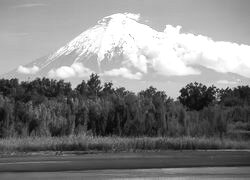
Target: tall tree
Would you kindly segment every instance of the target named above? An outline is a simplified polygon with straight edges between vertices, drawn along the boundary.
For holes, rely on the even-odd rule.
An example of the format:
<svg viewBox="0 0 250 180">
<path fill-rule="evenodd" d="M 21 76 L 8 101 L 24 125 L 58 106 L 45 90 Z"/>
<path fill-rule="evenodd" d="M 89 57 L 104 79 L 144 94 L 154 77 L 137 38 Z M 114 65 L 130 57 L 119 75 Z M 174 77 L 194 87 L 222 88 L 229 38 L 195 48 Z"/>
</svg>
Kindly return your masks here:
<svg viewBox="0 0 250 180">
<path fill-rule="evenodd" d="M 200 83 L 194 82 L 196 83 L 190 83 L 180 90 L 180 95 L 178 98 L 179 101 L 190 110 L 200 110 L 212 103 L 216 100 L 216 94 L 218 90 L 217 89 L 215 86 L 212 86 L 208 87 Z"/>
<path fill-rule="evenodd" d="M 100 92 L 102 88 L 101 83 L 100 77 L 96 74 L 93 74 L 93 72 L 90 76 L 90 78 L 87 82 L 88 89 L 89 95 L 89 96 L 93 96 L 95 97 L 100 95 Z"/>
</svg>

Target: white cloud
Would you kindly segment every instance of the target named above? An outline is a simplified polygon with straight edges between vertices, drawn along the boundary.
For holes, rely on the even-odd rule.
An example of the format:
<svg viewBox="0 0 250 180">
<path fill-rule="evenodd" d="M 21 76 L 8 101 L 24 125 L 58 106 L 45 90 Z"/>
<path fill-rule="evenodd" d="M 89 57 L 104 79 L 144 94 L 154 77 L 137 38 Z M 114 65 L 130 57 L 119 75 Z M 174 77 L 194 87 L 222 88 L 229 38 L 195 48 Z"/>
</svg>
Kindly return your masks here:
<svg viewBox="0 0 250 180">
<path fill-rule="evenodd" d="M 48 72 L 48 76 L 51 78 L 60 78 L 64 79 L 74 77 L 84 77 L 89 76 L 92 72 L 91 70 L 85 67 L 84 67 L 82 63 L 75 63 L 70 66 L 63 66 L 55 70 L 53 69 Z"/>
<path fill-rule="evenodd" d="M 216 82 L 219 84 L 232 85 L 236 85 L 239 81 L 238 82 L 236 81 L 220 80 Z"/>
<path fill-rule="evenodd" d="M 250 46 L 246 45 L 240 45 L 235 43 L 222 41 L 215 41 L 208 37 L 200 35 L 196 35 L 188 33 L 180 33 L 181 26 L 174 27 L 170 25 L 167 25 L 164 31 L 166 35 L 166 41 L 172 42 L 172 46 L 175 50 L 175 56 L 188 66 L 189 65 L 201 65 L 205 67 L 213 69 L 216 71 L 224 73 L 229 72 L 237 73 L 244 76 L 250 77 Z"/>
<path fill-rule="evenodd" d="M 128 18 L 138 21 L 140 20 L 140 14 L 126 13 L 124 13 Z"/>
<path fill-rule="evenodd" d="M 128 69 L 123 67 L 124 68 L 114 69 L 113 69 L 109 71 L 105 71 L 102 75 L 107 76 L 119 76 L 129 79 L 134 79 L 138 80 L 142 78 L 142 74 L 139 72 L 138 72 L 134 74 Z"/>
<path fill-rule="evenodd" d="M 37 7 L 46 6 L 46 4 L 40 3 L 26 3 L 28 4 L 24 4 L 13 6 L 12 8 L 16 9 L 21 8 L 28 8 Z"/>
<path fill-rule="evenodd" d="M 175 28 L 171 26 L 171 28 L 168 34 L 162 32 L 158 32 L 148 27 L 148 26 L 143 25 L 139 26 L 133 27 L 133 35 L 131 32 L 132 39 L 127 39 L 123 46 L 125 61 L 123 64 L 128 68 L 132 66 L 136 68 L 143 73 L 147 73 L 149 68 L 153 69 L 153 71 L 159 74 L 167 76 L 176 75 L 180 75 L 199 74 L 200 72 L 191 67 L 181 58 L 176 50 L 178 46 L 176 42 L 174 42 L 175 38 L 174 37 L 178 36 L 181 27 L 179 26 Z"/>
<path fill-rule="evenodd" d="M 132 40 L 135 43 L 130 43 L 128 39 L 125 41 L 129 42 L 123 46 L 124 53 L 123 54 L 127 60 L 123 63 L 127 67 L 133 66 L 143 73 L 147 73 L 149 68 L 159 74 L 168 76 L 173 75 L 177 75 L 181 76 L 183 75 L 200 74 L 199 70 L 192 67 L 195 65 L 200 65 L 222 73 L 233 72 L 250 78 L 250 46 L 246 45 L 222 41 L 215 41 L 208 37 L 201 35 L 196 35 L 189 33 L 184 33 L 180 32 L 181 26 L 175 27 L 171 25 L 166 25 L 164 32 L 158 32 L 145 25 L 137 26 L 136 24 L 133 28 Z"/>
<path fill-rule="evenodd" d="M 36 66 L 30 67 L 19 66 L 17 70 L 17 72 L 21 73 L 22 74 L 35 74 L 39 71 L 39 67 Z"/>
</svg>

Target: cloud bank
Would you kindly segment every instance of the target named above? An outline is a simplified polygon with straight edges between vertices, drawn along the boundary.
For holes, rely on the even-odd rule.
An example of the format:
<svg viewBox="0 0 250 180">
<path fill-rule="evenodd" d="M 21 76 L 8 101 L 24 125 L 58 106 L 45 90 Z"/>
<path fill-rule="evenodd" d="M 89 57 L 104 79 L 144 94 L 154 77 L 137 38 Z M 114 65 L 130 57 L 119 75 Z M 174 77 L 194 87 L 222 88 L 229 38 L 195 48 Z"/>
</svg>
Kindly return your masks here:
<svg viewBox="0 0 250 180">
<path fill-rule="evenodd" d="M 105 71 L 102 75 L 107 76 L 119 76 L 129 79 L 134 79 L 138 80 L 142 78 L 142 73 L 138 72 L 134 74 L 128 69 L 126 68 L 121 68 L 117 69 L 113 69 L 109 71 Z"/>
<path fill-rule="evenodd" d="M 219 84 L 230 85 L 235 85 L 239 82 L 241 81 L 239 80 L 234 81 L 224 80 L 220 80 L 216 82 Z"/>
<path fill-rule="evenodd" d="M 36 66 L 30 67 L 19 66 L 17 70 L 17 72 L 21 73 L 22 74 L 35 74 L 39 71 L 39 67 Z"/>
<path fill-rule="evenodd" d="M 250 46 L 246 45 L 240 45 L 236 43 L 221 41 L 215 41 L 208 37 L 200 35 L 195 35 L 190 33 L 184 34 L 186 33 L 180 33 L 181 26 L 174 27 L 170 25 L 167 25 L 164 31 L 167 37 L 166 39 L 173 43 L 172 44 L 173 49 L 175 49 L 175 56 L 181 60 L 186 66 L 193 65 L 201 65 L 205 67 L 210 68 L 216 71 L 224 73 L 231 72 L 239 74 L 250 78 Z"/>
<path fill-rule="evenodd" d="M 181 26 L 175 27 L 171 25 L 166 25 L 164 32 L 154 32 L 150 37 L 148 31 L 141 31 L 142 36 L 137 39 L 135 38 L 137 44 L 133 47 L 129 46 L 124 48 L 128 64 L 137 68 L 143 73 L 147 73 L 149 68 L 153 69 L 156 73 L 167 76 L 175 75 L 179 76 L 196 74 L 200 74 L 199 70 L 194 67 L 200 65 L 214 70 L 218 72 L 225 73 L 230 72 L 239 74 L 243 76 L 250 77 L 250 46 L 246 45 L 222 41 L 215 41 L 207 36 L 191 34 L 192 33 L 180 33 Z"/>
<path fill-rule="evenodd" d="M 82 63 L 75 63 L 70 66 L 63 66 L 54 70 L 55 69 L 53 69 L 48 72 L 48 76 L 51 78 L 59 78 L 64 79 L 74 77 L 85 77 L 89 76 L 92 72 L 91 70 L 83 66 Z"/>
</svg>

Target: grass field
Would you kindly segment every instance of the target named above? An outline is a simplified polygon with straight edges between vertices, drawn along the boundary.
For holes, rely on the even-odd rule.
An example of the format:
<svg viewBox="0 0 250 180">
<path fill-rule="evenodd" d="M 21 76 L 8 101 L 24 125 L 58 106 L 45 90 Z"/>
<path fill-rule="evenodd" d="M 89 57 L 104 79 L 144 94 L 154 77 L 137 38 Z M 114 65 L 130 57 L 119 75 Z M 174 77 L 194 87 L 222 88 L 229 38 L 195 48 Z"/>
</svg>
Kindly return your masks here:
<svg viewBox="0 0 250 180">
<path fill-rule="evenodd" d="M 79 136 L 55 137 L 36 137 L 18 138 L 14 138 L 0 139 L 0 153 L 9 152 L 20 152 L 43 151 L 91 151 L 114 152 L 126 152 L 146 150 L 176 150 L 215 149 L 250 149 L 250 141 L 243 141 L 226 139 L 214 138 L 208 138 L 180 137 L 175 138 L 171 137 L 108 137 L 100 137 L 86 136 L 83 135 Z"/>
</svg>

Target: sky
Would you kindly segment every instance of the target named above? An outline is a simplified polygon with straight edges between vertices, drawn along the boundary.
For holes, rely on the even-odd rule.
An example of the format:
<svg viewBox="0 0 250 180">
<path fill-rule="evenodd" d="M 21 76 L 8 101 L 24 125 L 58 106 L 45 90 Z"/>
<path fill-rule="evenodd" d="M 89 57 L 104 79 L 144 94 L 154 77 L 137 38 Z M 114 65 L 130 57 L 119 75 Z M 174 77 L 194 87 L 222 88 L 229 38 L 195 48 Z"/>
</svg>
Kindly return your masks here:
<svg viewBox="0 0 250 180">
<path fill-rule="evenodd" d="M 166 23 L 174 26 L 181 25 L 183 32 L 195 34 L 200 34 L 211 38 L 215 41 L 225 41 L 243 44 L 250 45 L 250 0 L 189 0 L 95 0 L 0 0 L 0 74 L 6 73 L 22 64 L 26 64 L 43 56 L 48 55 L 62 46 L 88 28 L 96 24 L 96 22 L 106 16 L 116 13 L 121 12 L 139 13 L 144 23 L 159 31 L 164 31 Z"/>
</svg>

